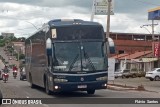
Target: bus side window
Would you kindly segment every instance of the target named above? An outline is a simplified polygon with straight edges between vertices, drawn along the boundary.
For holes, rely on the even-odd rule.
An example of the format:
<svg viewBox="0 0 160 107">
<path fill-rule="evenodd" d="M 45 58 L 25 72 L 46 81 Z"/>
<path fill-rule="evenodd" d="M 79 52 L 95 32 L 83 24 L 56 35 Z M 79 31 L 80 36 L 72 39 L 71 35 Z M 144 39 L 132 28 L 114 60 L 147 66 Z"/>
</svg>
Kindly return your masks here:
<svg viewBox="0 0 160 107">
<path fill-rule="evenodd" d="M 48 55 L 48 66 L 51 66 L 52 64 L 52 56 L 50 55 Z"/>
<path fill-rule="evenodd" d="M 59 63 L 56 57 L 54 57 L 53 60 L 53 66 L 59 66 Z"/>
</svg>

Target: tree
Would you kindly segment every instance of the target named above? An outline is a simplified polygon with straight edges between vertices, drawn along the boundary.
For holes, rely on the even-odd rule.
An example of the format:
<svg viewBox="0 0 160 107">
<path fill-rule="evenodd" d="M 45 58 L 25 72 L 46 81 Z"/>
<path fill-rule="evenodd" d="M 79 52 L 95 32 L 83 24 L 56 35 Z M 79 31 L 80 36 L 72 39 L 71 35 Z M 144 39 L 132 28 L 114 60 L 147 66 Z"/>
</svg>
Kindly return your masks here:
<svg viewBox="0 0 160 107">
<path fill-rule="evenodd" d="M 20 54 L 19 57 L 19 59 L 25 59 L 25 55 L 24 54 Z"/>
<path fill-rule="evenodd" d="M 5 37 L 1 36 L 0 35 L 0 39 L 3 39 Z"/>
<path fill-rule="evenodd" d="M 0 47 L 6 46 L 5 45 L 5 40 L 1 39 L 0 40 Z"/>
<path fill-rule="evenodd" d="M 23 42 L 25 41 L 25 38 L 24 37 L 20 37 L 19 39 L 18 37 L 18 41 Z"/>
</svg>

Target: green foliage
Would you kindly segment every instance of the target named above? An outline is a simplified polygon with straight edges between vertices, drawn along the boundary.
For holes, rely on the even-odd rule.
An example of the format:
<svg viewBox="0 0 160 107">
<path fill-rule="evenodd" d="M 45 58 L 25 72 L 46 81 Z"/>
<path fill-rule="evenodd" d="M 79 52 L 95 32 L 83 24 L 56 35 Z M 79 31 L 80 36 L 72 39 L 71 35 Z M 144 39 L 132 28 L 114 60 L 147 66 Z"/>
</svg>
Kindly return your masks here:
<svg viewBox="0 0 160 107">
<path fill-rule="evenodd" d="M 3 36 L 0 36 L 0 39 L 3 39 Z"/>
<path fill-rule="evenodd" d="M 8 50 L 11 54 L 14 50 L 13 48 L 8 48 Z"/>
<path fill-rule="evenodd" d="M 1 39 L 0 40 L 0 47 L 4 47 L 5 45 L 5 40 Z"/>
<path fill-rule="evenodd" d="M 5 64 L 8 64 L 10 62 L 6 61 L 5 60 Z"/>
<path fill-rule="evenodd" d="M 4 47 L 5 45 L 5 43 L 0 43 L 0 47 Z"/>
<path fill-rule="evenodd" d="M 20 54 L 19 57 L 19 59 L 25 59 L 25 55 L 24 54 Z"/>
<path fill-rule="evenodd" d="M 19 38 L 18 37 L 18 41 L 23 42 L 25 41 L 25 38 L 23 37 Z"/>
<path fill-rule="evenodd" d="M 16 58 L 17 60 L 18 58 L 18 53 L 14 53 L 14 55 Z"/>
<path fill-rule="evenodd" d="M 10 66 L 8 67 L 13 68 L 14 65 L 15 67 L 15 64 L 8 65 Z"/>
<path fill-rule="evenodd" d="M 8 49 L 13 47 L 11 47 L 11 46 L 7 46 Z"/>
</svg>

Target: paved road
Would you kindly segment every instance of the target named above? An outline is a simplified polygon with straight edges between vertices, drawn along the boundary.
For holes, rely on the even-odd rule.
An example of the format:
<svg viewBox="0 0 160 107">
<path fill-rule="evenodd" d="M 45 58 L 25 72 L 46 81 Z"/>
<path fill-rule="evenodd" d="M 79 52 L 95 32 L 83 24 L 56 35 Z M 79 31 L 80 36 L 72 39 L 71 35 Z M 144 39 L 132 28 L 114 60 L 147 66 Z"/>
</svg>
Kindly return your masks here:
<svg viewBox="0 0 160 107">
<path fill-rule="evenodd" d="M 7 83 L 3 83 L 3 81 L 0 81 L 0 91 L 1 89 L 4 97 L 5 98 L 58 98 L 63 99 L 65 98 L 69 103 L 69 101 L 76 102 L 75 98 L 89 98 L 87 97 L 96 98 L 160 98 L 160 93 L 151 92 L 147 92 L 129 91 L 120 91 L 106 90 L 102 90 L 96 91 L 95 95 L 89 95 L 85 92 L 79 92 L 65 93 L 61 93 L 54 95 L 47 95 L 44 91 L 44 89 L 38 87 L 35 89 L 31 89 L 28 82 L 26 81 L 20 81 L 19 78 L 19 74 L 17 78 L 18 79 L 14 79 L 12 75 L 12 73 L 10 73 L 9 81 Z M 110 105 L 104 104 L 51 104 L 44 104 L 42 105 L 3 105 L 0 107 L 73 107 L 104 107 L 108 106 L 115 107 L 128 107 L 126 106 L 135 107 L 139 106 L 142 107 L 150 107 L 151 105 L 136 105 L 114 104 Z M 3 65 L 0 60 L 0 66 L 2 69 L 4 65 Z M 152 105 L 154 107 L 159 107 L 159 105 Z M 62 103 L 64 103 L 63 100 L 62 101 Z"/>
<path fill-rule="evenodd" d="M 89 95 L 85 92 L 81 92 L 65 93 L 61 93 L 54 95 L 47 95 L 44 91 L 44 89 L 38 87 L 35 89 L 31 89 L 28 82 L 26 81 L 20 81 L 19 79 L 19 75 L 16 80 L 12 77 L 12 73 L 10 73 L 9 81 L 7 83 L 3 83 L 3 81 L 0 81 L 0 88 L 2 91 L 4 98 L 63 98 L 61 99 L 66 98 L 69 100 L 67 101 L 73 100 L 71 101 L 76 102 L 75 98 L 89 98 L 87 97 L 100 98 L 98 97 L 103 98 L 160 98 L 160 93 L 149 92 L 145 92 L 129 91 L 120 91 L 106 90 L 102 90 L 96 91 L 96 94 L 94 95 Z M 63 106 L 66 107 L 66 106 L 70 107 L 70 105 L 55 105 L 57 104 L 51 105 L 44 104 L 42 105 L 34 105 L 34 107 L 59 107 Z M 106 107 L 106 105 L 77 105 L 79 104 L 73 106 L 81 107 L 83 106 L 88 107 L 92 106 L 97 107 Z M 15 105 L 10 107 L 24 107 L 28 106 L 33 107 L 33 105 Z M 111 105 L 114 107 L 123 107 L 126 105 Z M 1 107 L 8 107 L 8 105 L 4 105 Z M 154 106 L 156 107 L 156 105 Z M 147 107 L 146 105 L 145 107 Z"/>
<path fill-rule="evenodd" d="M 2 47 L 0 47 L 0 55 L 8 62 L 9 62 L 10 65 L 14 64 L 18 65 L 18 61 L 14 60 L 13 60 L 14 59 L 13 56 L 11 56 L 7 56 Z M 12 60 L 10 60 L 8 59 L 11 57 L 12 59 Z"/>
</svg>

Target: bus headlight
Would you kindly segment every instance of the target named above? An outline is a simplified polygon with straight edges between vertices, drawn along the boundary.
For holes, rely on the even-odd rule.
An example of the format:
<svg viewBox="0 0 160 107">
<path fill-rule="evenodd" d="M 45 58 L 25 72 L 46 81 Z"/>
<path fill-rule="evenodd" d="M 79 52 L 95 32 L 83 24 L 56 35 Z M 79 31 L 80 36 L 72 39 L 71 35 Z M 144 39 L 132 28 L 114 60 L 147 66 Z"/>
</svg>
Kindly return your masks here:
<svg viewBox="0 0 160 107">
<path fill-rule="evenodd" d="M 56 78 L 55 77 L 54 82 L 68 82 L 68 80 L 66 79 L 60 79 Z"/>
<path fill-rule="evenodd" d="M 102 77 L 99 77 L 95 79 L 98 81 L 103 81 L 108 79 L 108 77 L 106 76 Z"/>
</svg>

